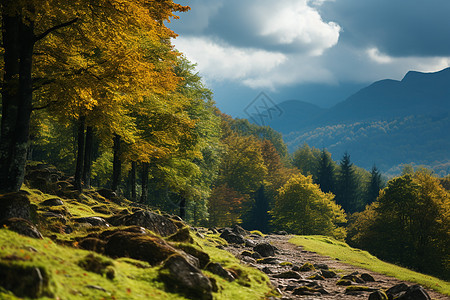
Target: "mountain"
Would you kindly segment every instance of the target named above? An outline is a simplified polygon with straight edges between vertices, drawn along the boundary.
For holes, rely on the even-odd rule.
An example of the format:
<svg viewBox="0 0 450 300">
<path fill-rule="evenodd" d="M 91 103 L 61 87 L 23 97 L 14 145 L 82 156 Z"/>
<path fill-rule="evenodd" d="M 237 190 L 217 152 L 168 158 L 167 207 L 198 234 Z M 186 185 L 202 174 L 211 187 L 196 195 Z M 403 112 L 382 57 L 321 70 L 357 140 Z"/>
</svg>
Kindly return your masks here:
<svg viewBox="0 0 450 300">
<path fill-rule="evenodd" d="M 268 125 L 282 132 L 289 149 L 293 151 L 304 143 L 319 148 L 325 147 L 332 153 L 335 160 L 339 160 L 345 151 L 350 152 L 353 162 L 365 168 L 370 168 L 374 163 L 385 172 L 395 176 L 400 170 L 402 164 L 423 165 L 433 169 L 441 175 L 450 174 L 450 67 L 439 72 L 427 73 L 409 71 L 401 81 L 387 79 L 376 82 L 360 90 L 335 106 L 328 109 L 322 109 L 312 106 L 306 106 L 304 102 L 289 101 L 279 104 L 285 113 Z"/>
</svg>

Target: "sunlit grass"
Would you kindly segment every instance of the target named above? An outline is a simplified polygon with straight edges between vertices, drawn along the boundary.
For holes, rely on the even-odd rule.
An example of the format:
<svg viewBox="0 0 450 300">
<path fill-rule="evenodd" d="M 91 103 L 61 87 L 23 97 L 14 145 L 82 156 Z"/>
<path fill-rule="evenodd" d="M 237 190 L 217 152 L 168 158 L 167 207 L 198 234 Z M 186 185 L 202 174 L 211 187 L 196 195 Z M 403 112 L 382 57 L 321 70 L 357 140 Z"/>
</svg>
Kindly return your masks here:
<svg viewBox="0 0 450 300">
<path fill-rule="evenodd" d="M 338 241 L 326 236 L 296 236 L 288 241 L 297 245 L 303 246 L 305 250 L 310 251 L 336 259 L 340 260 L 341 262 L 350 264 L 359 267 L 379 273 L 394 277 L 398 279 L 416 283 L 434 290 L 443 294 L 450 295 L 450 283 L 431 276 L 422 274 L 393 264 L 387 263 L 378 259 L 366 251 L 353 248 L 343 242 Z"/>
</svg>

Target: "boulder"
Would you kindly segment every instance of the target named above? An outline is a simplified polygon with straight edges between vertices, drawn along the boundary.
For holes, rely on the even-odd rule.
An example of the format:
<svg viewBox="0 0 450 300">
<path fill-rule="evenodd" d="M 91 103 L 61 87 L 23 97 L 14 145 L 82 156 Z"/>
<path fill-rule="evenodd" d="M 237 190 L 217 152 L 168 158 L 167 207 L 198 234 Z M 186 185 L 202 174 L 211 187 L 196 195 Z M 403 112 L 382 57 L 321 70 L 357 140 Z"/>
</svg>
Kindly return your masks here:
<svg viewBox="0 0 450 300">
<path fill-rule="evenodd" d="M 86 250 L 98 252 L 96 253 L 104 253 L 105 249 L 105 246 L 106 242 L 97 238 L 92 237 L 89 237 L 82 239 L 78 244 L 79 247 Z"/>
<path fill-rule="evenodd" d="M 373 276 L 367 273 L 364 273 L 360 275 L 360 278 L 366 282 L 375 282 L 375 280 Z"/>
<path fill-rule="evenodd" d="M 100 217 L 82 217 L 80 218 L 76 218 L 72 219 L 74 222 L 79 223 L 88 223 L 94 226 L 109 227 L 110 227 L 110 223 L 109 225 L 106 220 Z"/>
<path fill-rule="evenodd" d="M 10 230 L 20 234 L 26 236 L 33 238 L 42 239 L 43 237 L 42 235 L 38 230 L 30 221 L 20 218 L 10 218 L 8 219 L 4 219 L 0 223 L 0 227 L 6 227 Z"/>
<path fill-rule="evenodd" d="M 224 239 L 229 243 L 234 244 L 244 244 L 245 242 L 244 238 L 242 236 L 232 232 L 228 229 L 224 229 L 220 236 L 220 237 Z"/>
<path fill-rule="evenodd" d="M 234 225 L 232 229 L 232 232 L 238 235 L 245 236 L 249 234 L 249 232 L 244 229 L 240 226 L 238 225 Z"/>
<path fill-rule="evenodd" d="M 379 290 L 370 294 L 368 300 L 388 300 L 388 297 L 385 292 Z"/>
<path fill-rule="evenodd" d="M 181 250 L 188 254 L 193 256 L 198 259 L 198 262 L 201 269 L 203 269 L 209 264 L 210 260 L 209 254 L 197 248 L 192 245 L 186 244 L 180 244 L 176 246 L 176 247 Z"/>
<path fill-rule="evenodd" d="M 394 286 L 393 286 L 387 290 L 386 289 L 386 293 L 390 299 L 391 299 L 399 295 L 400 293 L 405 292 L 407 291 L 408 287 L 405 283 L 401 283 Z"/>
<path fill-rule="evenodd" d="M 231 282 L 235 280 L 235 278 L 230 272 L 223 268 L 221 264 L 212 262 L 207 265 L 206 269 L 212 273 L 217 275 Z"/>
<path fill-rule="evenodd" d="M 397 298 L 399 300 L 431 300 L 430 296 L 428 294 L 424 288 L 418 285 L 413 285 L 409 287 L 408 288 L 404 294 Z"/>
<path fill-rule="evenodd" d="M 300 279 L 303 277 L 300 274 L 294 271 L 286 271 L 281 273 L 273 275 L 272 277 L 276 278 L 291 279 Z"/>
<path fill-rule="evenodd" d="M 271 244 L 267 243 L 263 243 L 256 245 L 253 249 L 254 251 L 259 253 L 262 257 L 267 257 L 274 256 L 275 254 L 275 249 Z"/>
<path fill-rule="evenodd" d="M 109 223 L 115 226 L 128 226 L 135 225 L 143 227 L 150 230 L 155 233 L 160 235 L 164 237 L 172 235 L 178 231 L 178 227 L 169 219 L 156 213 L 151 212 L 146 210 L 139 210 L 131 214 L 127 213 L 128 214 L 120 213 L 107 219 Z"/>
<path fill-rule="evenodd" d="M 9 291 L 15 294 L 15 296 L 20 297 L 36 298 L 45 296 L 50 297 L 52 296 L 48 289 L 49 285 L 49 278 L 45 269 L 40 267 L 17 265 L 9 263 L 7 264 L 0 261 L 0 286 Z"/>
<path fill-rule="evenodd" d="M 329 270 L 321 270 L 320 272 L 323 277 L 326 278 L 335 278 L 337 276 L 336 272 Z"/>
<path fill-rule="evenodd" d="M 213 299 L 212 294 L 213 287 L 210 280 L 197 268 L 187 262 L 185 258 L 179 255 L 173 255 L 166 260 L 160 272 L 160 279 L 165 283 L 167 288 L 184 294 L 192 299 L 208 300 Z"/>
<path fill-rule="evenodd" d="M 50 198 L 52 199 L 48 199 L 40 203 L 40 205 L 45 206 L 60 206 L 64 205 L 63 201 L 59 198 Z"/>
<path fill-rule="evenodd" d="M 189 227 L 185 226 L 169 237 L 168 238 L 169 241 L 178 242 L 193 243 L 194 241 L 191 235 L 190 234 Z"/>
<path fill-rule="evenodd" d="M 25 191 L 20 191 L 18 192 L 8 193 L 0 196 L 0 220 L 11 218 L 20 218 L 30 220 L 30 206 L 29 193 Z"/>
<path fill-rule="evenodd" d="M 157 265 L 169 257 L 174 254 L 178 254 L 177 250 L 158 237 L 150 234 L 145 235 L 138 233 L 119 231 L 110 236 L 105 245 L 105 254 L 112 257 L 128 257 L 149 262 L 152 265 Z"/>
<path fill-rule="evenodd" d="M 299 271 L 303 272 L 314 271 L 315 269 L 315 267 L 310 263 L 304 263 L 299 269 Z"/>
</svg>

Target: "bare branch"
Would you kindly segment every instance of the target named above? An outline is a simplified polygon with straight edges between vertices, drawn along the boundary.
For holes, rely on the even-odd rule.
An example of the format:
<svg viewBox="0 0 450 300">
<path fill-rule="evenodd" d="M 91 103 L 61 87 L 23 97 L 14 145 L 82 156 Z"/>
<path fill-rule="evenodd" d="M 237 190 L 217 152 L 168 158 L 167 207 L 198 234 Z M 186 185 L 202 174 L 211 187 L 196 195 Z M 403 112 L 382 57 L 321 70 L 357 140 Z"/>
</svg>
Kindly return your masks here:
<svg viewBox="0 0 450 300">
<path fill-rule="evenodd" d="M 78 21 L 78 17 L 67 22 L 56 25 L 48 29 L 44 32 L 41 34 L 36 36 L 35 41 L 38 41 L 46 37 L 46 36 L 54 31 L 64 27 L 70 26 L 71 25 Z"/>
</svg>

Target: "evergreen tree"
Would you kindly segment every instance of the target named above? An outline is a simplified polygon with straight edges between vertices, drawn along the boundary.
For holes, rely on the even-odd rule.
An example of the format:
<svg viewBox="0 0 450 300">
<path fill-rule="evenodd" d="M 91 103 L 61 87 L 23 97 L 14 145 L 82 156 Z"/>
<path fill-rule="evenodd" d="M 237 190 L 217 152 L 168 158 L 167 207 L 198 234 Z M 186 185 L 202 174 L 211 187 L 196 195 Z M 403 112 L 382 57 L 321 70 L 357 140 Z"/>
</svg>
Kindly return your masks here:
<svg viewBox="0 0 450 300">
<path fill-rule="evenodd" d="M 380 190 L 384 187 L 381 185 L 383 185 L 380 172 L 379 171 L 375 165 L 372 167 L 371 174 L 371 179 L 367 189 L 366 204 L 370 204 L 376 201 L 376 200 L 379 195 Z"/>
<path fill-rule="evenodd" d="M 269 230 L 269 224 L 270 216 L 268 212 L 270 209 L 269 204 L 269 200 L 266 194 L 264 185 L 261 186 L 256 192 L 254 197 L 254 201 L 251 209 L 248 213 L 246 217 L 244 217 L 244 221 L 243 226 L 248 229 L 254 230 L 258 230 L 267 233 Z"/>
<path fill-rule="evenodd" d="M 321 153 L 319 164 L 318 177 L 317 183 L 319 184 L 322 191 L 326 193 L 330 192 L 334 192 L 335 184 L 335 176 L 334 172 L 335 172 L 332 160 L 331 159 L 331 154 L 327 151 L 324 148 Z"/>
<path fill-rule="evenodd" d="M 356 212 L 359 208 L 357 201 L 357 180 L 354 169 L 353 165 L 350 160 L 350 156 L 346 151 L 340 163 L 340 169 L 339 174 L 337 179 L 336 196 L 336 203 L 342 206 L 346 213 L 352 213 Z"/>
</svg>

